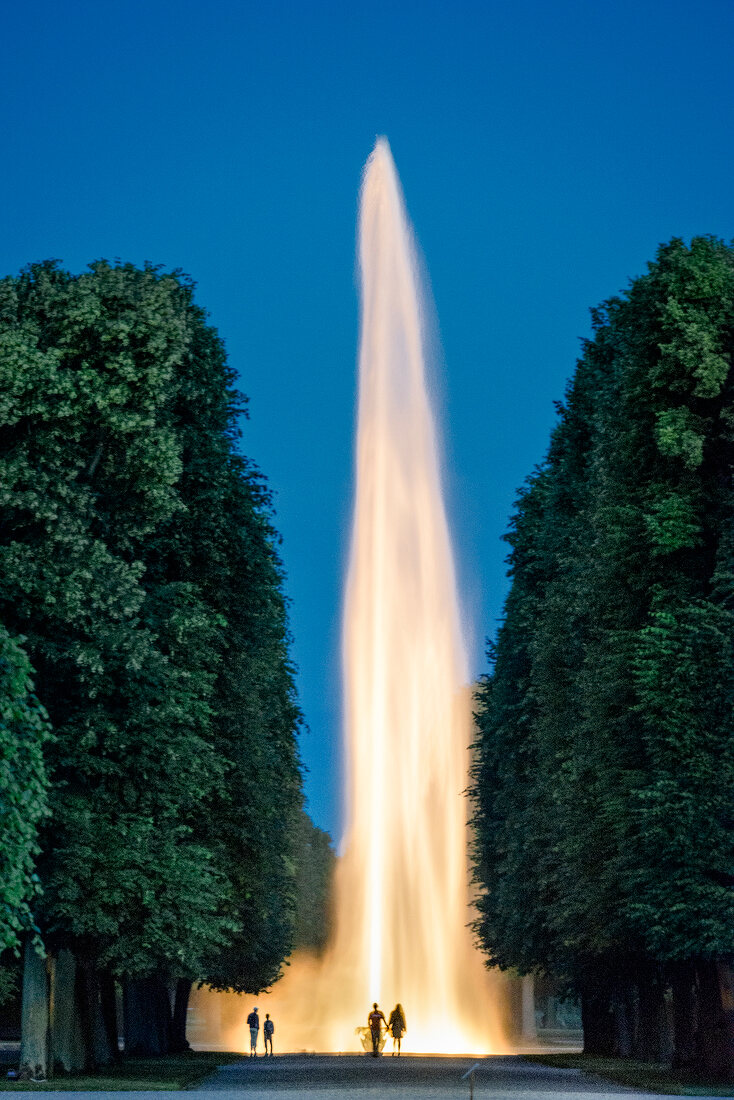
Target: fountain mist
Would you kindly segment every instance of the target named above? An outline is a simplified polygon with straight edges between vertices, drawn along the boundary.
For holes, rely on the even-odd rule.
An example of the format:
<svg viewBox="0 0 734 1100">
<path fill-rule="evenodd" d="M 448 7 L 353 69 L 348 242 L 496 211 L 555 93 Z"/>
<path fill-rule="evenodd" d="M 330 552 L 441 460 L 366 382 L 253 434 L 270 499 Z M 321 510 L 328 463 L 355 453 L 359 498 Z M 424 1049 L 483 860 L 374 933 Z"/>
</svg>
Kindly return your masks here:
<svg viewBox="0 0 734 1100">
<path fill-rule="evenodd" d="M 415 1052 L 482 1053 L 498 1048 L 498 1031 L 482 959 L 471 943 L 465 801 L 471 721 L 466 659 L 457 600 L 455 572 L 442 493 L 436 434 L 426 383 L 421 292 L 412 238 L 389 145 L 380 138 L 366 166 L 361 195 L 359 237 L 362 301 L 355 509 L 343 628 L 348 823 L 337 877 L 335 939 L 322 960 L 297 959 L 266 1000 L 290 1049 L 357 1050 L 354 1031 L 376 999 L 386 1012 L 399 1000 L 405 1007 L 408 1029 L 402 1049 Z"/>
</svg>

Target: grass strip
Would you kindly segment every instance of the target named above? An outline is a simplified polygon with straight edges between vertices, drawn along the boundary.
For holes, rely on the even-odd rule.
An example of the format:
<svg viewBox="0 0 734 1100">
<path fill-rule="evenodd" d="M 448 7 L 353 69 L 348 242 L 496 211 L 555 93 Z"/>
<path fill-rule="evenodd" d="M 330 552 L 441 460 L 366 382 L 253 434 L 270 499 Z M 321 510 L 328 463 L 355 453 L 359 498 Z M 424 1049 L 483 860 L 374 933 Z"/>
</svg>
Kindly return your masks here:
<svg viewBox="0 0 734 1100">
<path fill-rule="evenodd" d="M 577 1054 L 525 1055 L 525 1060 L 537 1064 L 566 1069 L 579 1069 L 586 1073 L 626 1087 L 668 1095 L 699 1096 L 734 1096 L 734 1083 L 714 1080 L 692 1071 L 673 1070 L 669 1066 L 620 1058 L 611 1058 Z"/>
<path fill-rule="evenodd" d="M 196 1086 L 219 1066 L 239 1061 L 243 1056 L 237 1053 L 192 1051 L 179 1054 L 150 1058 L 135 1057 L 123 1058 L 119 1064 L 102 1068 L 96 1073 L 62 1074 L 41 1082 L 7 1080 L 5 1076 L 8 1066 L 3 1067 L 0 1079 L 0 1091 L 178 1091 Z"/>
</svg>

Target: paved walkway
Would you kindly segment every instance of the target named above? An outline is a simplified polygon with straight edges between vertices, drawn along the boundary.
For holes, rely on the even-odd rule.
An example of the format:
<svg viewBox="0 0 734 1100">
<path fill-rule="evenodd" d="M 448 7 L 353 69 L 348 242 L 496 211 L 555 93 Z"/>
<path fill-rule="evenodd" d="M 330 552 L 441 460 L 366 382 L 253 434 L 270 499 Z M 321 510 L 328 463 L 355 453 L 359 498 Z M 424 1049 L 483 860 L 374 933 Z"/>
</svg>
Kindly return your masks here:
<svg viewBox="0 0 734 1100">
<path fill-rule="evenodd" d="M 470 1092 L 469 1081 L 461 1078 L 475 1065 L 474 1097 L 496 1100 L 560 1100 L 564 1096 L 572 1096 L 577 1100 L 630 1093 L 628 1089 L 600 1082 L 575 1070 L 559 1070 L 526 1062 L 515 1056 L 496 1056 L 485 1058 L 388 1056 L 377 1059 L 362 1055 L 322 1056 L 284 1055 L 271 1060 L 260 1057 L 223 1067 L 196 1090 L 204 1100 L 232 1100 L 243 1089 L 248 1100 L 294 1100 L 298 1094 L 312 1100 L 338 1100 L 349 1097 L 365 1100 L 468 1100 Z"/>
<path fill-rule="evenodd" d="M 655 1100 L 669 1099 L 605 1083 L 576 1070 L 556 1069 L 525 1062 L 518 1056 L 497 1056 L 479 1059 L 448 1057 L 384 1057 L 380 1059 L 354 1055 L 283 1055 L 271 1060 L 260 1057 L 221 1067 L 198 1088 L 187 1093 L 189 1100 L 327 1100 L 470 1100 L 469 1082 L 461 1077 L 475 1064 L 474 1100 L 615 1100 L 624 1095 Z M 161 1092 L 70 1092 L 63 1093 L 66 1100 L 170 1100 L 172 1094 Z M 35 1095 L 46 1100 L 58 1100 L 59 1094 L 39 1091 Z"/>
</svg>

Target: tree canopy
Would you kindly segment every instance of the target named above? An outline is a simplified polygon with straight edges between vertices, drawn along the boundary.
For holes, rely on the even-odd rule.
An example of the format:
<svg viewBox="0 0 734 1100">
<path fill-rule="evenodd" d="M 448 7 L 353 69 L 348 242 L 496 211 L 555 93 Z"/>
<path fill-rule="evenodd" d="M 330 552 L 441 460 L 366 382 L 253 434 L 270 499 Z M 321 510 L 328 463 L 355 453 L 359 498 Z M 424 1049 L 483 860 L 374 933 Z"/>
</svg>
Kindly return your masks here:
<svg viewBox="0 0 734 1100">
<path fill-rule="evenodd" d="M 474 779 L 477 877 L 482 887 L 477 931 L 493 963 L 554 973 L 583 995 L 624 998 L 625 984 L 634 979 L 638 1007 L 650 982 L 660 991 L 682 967 L 699 967 L 689 981 L 703 990 L 705 968 L 722 964 L 734 951 L 734 821 L 730 807 L 733 774 L 732 547 L 734 404 L 731 357 L 734 346 L 734 249 L 713 238 L 695 238 L 688 247 L 678 239 L 662 247 L 647 273 L 593 313 L 594 328 L 568 389 L 547 457 L 522 490 L 508 537 L 512 583 L 490 673 L 477 695 L 479 732 Z"/>
<path fill-rule="evenodd" d="M 35 670 L 35 689 L 54 729 L 45 751 L 50 809 L 37 868 L 43 892 L 34 902 L 34 915 L 50 951 L 70 950 L 80 964 L 127 979 L 162 977 L 212 981 L 224 988 L 259 990 L 276 977 L 292 938 L 295 832 L 303 794 L 296 735 L 301 721 L 290 658 L 283 572 L 265 478 L 237 447 L 244 404 L 220 339 L 195 301 L 193 284 L 179 273 L 100 262 L 76 277 L 49 261 L 0 282 L 0 619 L 12 634 L 20 635 Z"/>
</svg>

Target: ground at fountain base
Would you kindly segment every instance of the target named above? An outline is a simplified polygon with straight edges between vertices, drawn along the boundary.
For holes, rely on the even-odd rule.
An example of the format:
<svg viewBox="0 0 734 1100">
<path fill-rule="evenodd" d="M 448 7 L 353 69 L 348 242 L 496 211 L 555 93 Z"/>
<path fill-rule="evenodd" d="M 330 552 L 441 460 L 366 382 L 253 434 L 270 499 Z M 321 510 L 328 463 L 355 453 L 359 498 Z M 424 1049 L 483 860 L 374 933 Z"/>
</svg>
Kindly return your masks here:
<svg viewBox="0 0 734 1100">
<path fill-rule="evenodd" d="M 213 1091 L 220 1094 L 217 1100 L 240 1100 L 237 1095 L 244 1092 L 248 1100 L 294 1100 L 301 1096 L 310 1100 L 339 1100 L 356 1097 L 360 1100 L 469 1100 L 470 1088 L 466 1074 L 475 1066 L 474 1099 L 491 1098 L 495 1100 L 560 1100 L 563 1096 L 581 1100 L 587 1097 L 599 1100 L 606 1096 L 628 1095 L 633 1091 L 587 1076 L 577 1069 L 566 1070 L 529 1063 L 520 1056 L 494 1056 L 479 1058 L 448 1056 L 384 1056 L 378 1059 L 362 1055 L 281 1055 L 274 1058 L 249 1060 L 223 1067 L 195 1092 L 206 1100 Z"/>
</svg>

